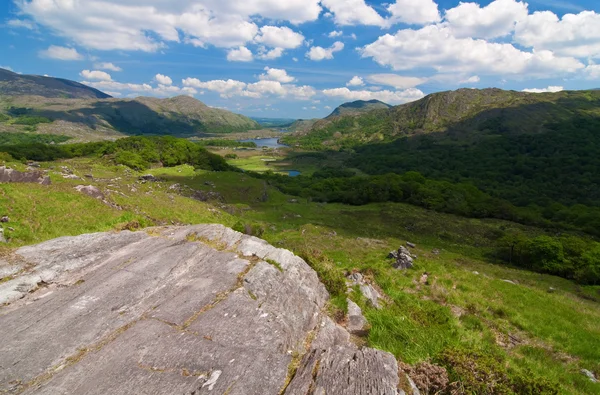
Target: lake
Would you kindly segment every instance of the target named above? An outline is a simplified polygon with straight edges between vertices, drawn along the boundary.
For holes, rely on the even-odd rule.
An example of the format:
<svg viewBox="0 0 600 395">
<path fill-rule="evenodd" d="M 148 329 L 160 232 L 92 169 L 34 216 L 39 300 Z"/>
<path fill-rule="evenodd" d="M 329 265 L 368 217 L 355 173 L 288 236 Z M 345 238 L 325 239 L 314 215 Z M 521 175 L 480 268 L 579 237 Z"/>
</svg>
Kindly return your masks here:
<svg viewBox="0 0 600 395">
<path fill-rule="evenodd" d="M 264 147 L 273 148 L 283 148 L 288 146 L 281 144 L 278 142 L 278 138 L 262 138 L 260 139 L 254 139 L 238 140 L 241 142 L 253 142 L 256 144 L 258 148 Z"/>
<path fill-rule="evenodd" d="M 302 174 L 301 173 L 301 172 L 294 170 L 288 170 L 288 175 L 291 177 L 296 177 Z"/>
</svg>

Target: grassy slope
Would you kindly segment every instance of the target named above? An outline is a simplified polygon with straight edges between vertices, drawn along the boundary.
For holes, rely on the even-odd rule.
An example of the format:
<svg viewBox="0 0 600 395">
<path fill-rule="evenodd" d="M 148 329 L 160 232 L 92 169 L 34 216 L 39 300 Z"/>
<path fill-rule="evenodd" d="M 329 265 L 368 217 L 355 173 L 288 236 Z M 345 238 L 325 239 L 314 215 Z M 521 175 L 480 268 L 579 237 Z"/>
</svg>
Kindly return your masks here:
<svg viewBox="0 0 600 395">
<path fill-rule="evenodd" d="M 501 355 L 514 372 L 530 372 L 551 380 L 561 393 L 600 393 L 600 385 L 594 385 L 578 372 L 581 367 L 600 372 L 600 307 L 598 303 L 581 297 L 597 295 L 597 289 L 577 287 L 567 280 L 494 265 L 485 261 L 486 249 L 499 226 L 514 227 L 535 234 L 538 230 L 500 221 L 481 221 L 440 214 L 401 204 L 386 204 L 352 207 L 334 204 L 290 203 L 289 197 L 242 173 L 196 172 L 188 166 L 150 171 L 165 178 L 167 182 L 136 184 L 139 174 L 98 160 L 79 159 L 42 165 L 56 169 L 50 172 L 54 184 L 48 187 L 30 185 L 0 185 L 0 208 L 12 218 L 9 224 L 15 231 L 7 231 L 12 247 L 40 242 L 54 237 L 122 228 L 136 220 L 142 225 L 216 222 L 231 226 L 238 222 L 257 224 L 264 229 L 263 237 L 275 245 L 327 262 L 336 273 L 357 269 L 373 277 L 390 298 L 390 303 L 382 310 L 371 309 L 355 293 L 354 298 L 361 304 L 372 326 L 368 341 L 372 345 L 392 352 L 399 358 L 411 363 L 422 360 L 439 358 L 441 351 L 454 347 L 464 350 L 484 350 L 487 354 Z M 392 269 L 386 254 L 408 240 L 417 243 L 418 260 L 414 269 L 402 272 Z M 188 185 L 195 189 L 220 192 L 227 203 L 201 203 L 179 195 L 168 187 L 175 182 Z M 110 193 L 109 199 L 124 209 L 118 210 L 74 191 L 74 185 L 91 183 Z M 64 165 L 72 168 L 77 175 L 94 174 L 94 181 L 65 180 L 55 170 Z M 418 283 L 423 272 L 429 273 L 428 285 Z M 441 255 L 431 254 L 433 248 L 441 249 Z M 517 285 L 506 283 L 505 279 L 516 281 Z M 509 341 L 509 334 L 519 341 Z M 548 294 L 549 286 L 557 291 Z M 462 312 L 459 318 L 452 311 Z M 265 190 L 269 199 L 263 201 Z"/>
</svg>

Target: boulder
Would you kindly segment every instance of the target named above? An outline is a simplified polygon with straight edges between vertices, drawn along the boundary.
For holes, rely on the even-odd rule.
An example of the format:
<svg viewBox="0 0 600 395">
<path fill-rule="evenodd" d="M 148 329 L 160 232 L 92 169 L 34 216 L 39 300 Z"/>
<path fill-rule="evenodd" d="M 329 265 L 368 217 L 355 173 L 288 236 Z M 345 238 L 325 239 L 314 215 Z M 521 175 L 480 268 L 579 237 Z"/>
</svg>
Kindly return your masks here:
<svg viewBox="0 0 600 395">
<path fill-rule="evenodd" d="M 380 309 L 381 307 L 379 301 L 382 297 L 380 293 L 369 283 L 365 280 L 361 273 L 357 272 L 353 272 L 347 276 L 351 286 L 359 286 L 360 290 L 363 295 L 374 308 Z"/>
<path fill-rule="evenodd" d="M 151 174 L 147 174 L 142 176 L 141 175 L 138 179 L 141 181 L 152 182 L 158 182 L 159 180 L 158 178 Z"/>
<path fill-rule="evenodd" d="M 20 172 L 10 168 L 4 166 L 0 166 L 0 183 L 36 183 L 44 185 L 48 185 L 51 183 L 50 178 L 39 171 L 25 172 Z"/>
<path fill-rule="evenodd" d="M 588 377 L 589 380 L 594 383 L 598 383 L 598 380 L 592 372 L 586 369 L 582 369 L 581 372 L 583 374 Z"/>
<path fill-rule="evenodd" d="M 328 295 L 313 269 L 290 251 L 273 247 L 263 240 L 242 234 L 220 225 L 151 228 L 146 232 L 108 232 L 61 238 L 18 249 L 7 261 L 22 264 L 20 271 L 10 270 L 13 278 L 0 284 L 0 305 L 4 303 L 0 328 L 4 341 L 0 358 L 0 392 L 31 394 L 199 394 L 306 394 L 312 388 L 315 394 L 396 394 L 399 382 L 397 362 L 392 354 L 366 347 L 360 349 L 351 342 L 349 331 L 334 323 L 324 312 Z M 291 368 L 299 365 L 293 378 L 287 375 Z M 266 260 L 277 262 L 280 269 Z"/>
<path fill-rule="evenodd" d="M 77 191 L 99 200 L 105 200 L 105 196 L 97 187 L 90 185 L 86 186 L 82 185 L 77 185 L 74 189 L 78 190 Z"/>
<path fill-rule="evenodd" d="M 352 334 L 359 336 L 364 336 L 368 334 L 368 322 L 364 316 L 363 316 L 361 308 L 357 304 L 352 301 L 348 299 L 348 322 L 346 327 L 348 331 Z"/>
<path fill-rule="evenodd" d="M 3 216 L 1 217 L 0 218 L 0 223 L 6 223 L 10 222 L 10 218 L 7 216 Z"/>
<path fill-rule="evenodd" d="M 406 242 L 407 247 L 412 248 L 416 248 L 416 245 L 415 244 L 410 242 Z"/>
</svg>

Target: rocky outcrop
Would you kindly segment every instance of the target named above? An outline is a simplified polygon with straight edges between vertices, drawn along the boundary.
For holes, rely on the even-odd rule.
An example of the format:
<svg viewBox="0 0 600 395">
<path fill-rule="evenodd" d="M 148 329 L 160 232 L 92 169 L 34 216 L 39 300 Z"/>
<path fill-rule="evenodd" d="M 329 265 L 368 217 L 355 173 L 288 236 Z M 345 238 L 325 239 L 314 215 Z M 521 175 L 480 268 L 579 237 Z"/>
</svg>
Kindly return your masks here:
<svg viewBox="0 0 600 395">
<path fill-rule="evenodd" d="M 4 261 L 0 260 L 0 272 L 13 278 L 0 284 L 0 333 L 4 334 L 0 359 L 0 392 L 34 394 L 223 394 L 398 394 L 398 364 L 390 353 L 353 345 L 348 332 L 324 314 L 328 294 L 315 273 L 303 260 L 286 250 L 276 248 L 259 239 L 239 233 L 219 225 L 154 228 L 141 232 L 102 233 L 61 238 L 18 250 Z"/>
<path fill-rule="evenodd" d="M 4 166 L 0 166 L 0 183 L 36 183 L 44 185 L 48 185 L 51 183 L 50 178 L 39 171 L 25 172 L 21 172 Z"/>
<path fill-rule="evenodd" d="M 413 267 L 413 261 L 414 259 L 409 250 L 402 246 L 396 251 L 391 251 L 387 258 L 391 258 L 395 260 L 393 266 L 397 269 L 403 270 L 404 269 L 408 269 Z"/>
</svg>

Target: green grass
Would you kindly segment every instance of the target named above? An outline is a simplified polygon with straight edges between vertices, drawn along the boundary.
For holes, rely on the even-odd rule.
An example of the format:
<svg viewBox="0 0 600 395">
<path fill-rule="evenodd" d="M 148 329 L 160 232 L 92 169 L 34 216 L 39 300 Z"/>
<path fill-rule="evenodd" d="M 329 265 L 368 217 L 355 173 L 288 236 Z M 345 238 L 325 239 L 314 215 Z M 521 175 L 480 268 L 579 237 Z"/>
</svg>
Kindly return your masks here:
<svg viewBox="0 0 600 395">
<path fill-rule="evenodd" d="M 153 169 L 138 173 L 102 160 L 78 159 L 41 164 L 51 172 L 52 186 L 0 184 L 0 215 L 10 215 L 12 231 L 6 231 L 11 242 L 0 251 L 61 236 L 126 228 L 128 224 L 153 225 L 216 223 L 251 231 L 260 230 L 262 237 L 277 247 L 287 248 L 304 257 L 315 270 L 332 295 L 328 311 L 339 320 L 347 309 L 344 276 L 355 269 L 376 282 L 389 298 L 381 310 L 373 309 L 355 290 L 349 296 L 361 306 L 371 326 L 368 345 L 392 352 L 397 358 L 410 363 L 428 360 L 442 364 L 450 357 L 461 358 L 473 351 L 495 358 L 475 363 L 473 369 L 492 370 L 508 375 L 509 385 L 523 385 L 523 376 L 540 385 L 544 379 L 564 394 L 600 394 L 600 385 L 591 383 L 579 372 L 582 367 L 600 373 L 600 306 L 597 302 L 583 298 L 600 298 L 600 287 L 581 287 L 568 280 L 492 264 L 488 256 L 499 229 L 514 228 L 531 235 L 542 234 L 541 230 L 496 220 L 476 220 L 438 213 L 403 204 L 377 204 L 355 207 L 333 204 L 320 204 L 284 195 L 262 181 L 243 173 L 196 171 L 190 166 Z M 405 271 L 394 270 L 386 255 L 407 241 L 417 243 L 415 268 Z M 219 192 L 226 202 L 212 204 L 197 202 L 168 188 L 175 183 L 197 190 Z M 107 199 L 121 210 L 75 192 L 74 187 L 79 184 L 92 184 L 109 193 Z M 60 166 L 67 166 L 80 176 L 92 173 L 94 180 L 65 180 L 59 173 Z M 137 183 L 137 177 L 150 172 L 165 181 L 155 183 Z M 469 384 L 469 372 L 454 373 L 456 379 Z M 429 276 L 426 285 L 418 282 L 425 271 Z M 508 344 L 509 335 L 519 340 L 514 344 Z M 442 251 L 438 256 L 431 252 L 434 248 Z M 23 164 L 13 164 L 23 170 Z M 515 281 L 516 285 L 501 280 Z"/>
</svg>

